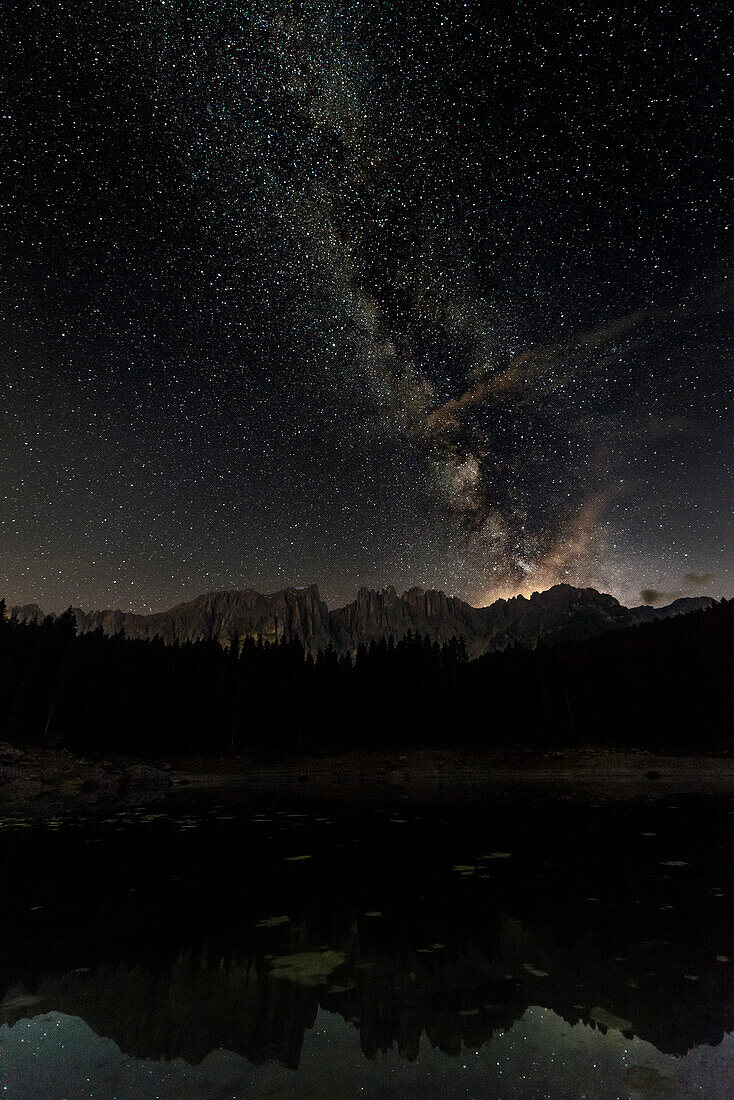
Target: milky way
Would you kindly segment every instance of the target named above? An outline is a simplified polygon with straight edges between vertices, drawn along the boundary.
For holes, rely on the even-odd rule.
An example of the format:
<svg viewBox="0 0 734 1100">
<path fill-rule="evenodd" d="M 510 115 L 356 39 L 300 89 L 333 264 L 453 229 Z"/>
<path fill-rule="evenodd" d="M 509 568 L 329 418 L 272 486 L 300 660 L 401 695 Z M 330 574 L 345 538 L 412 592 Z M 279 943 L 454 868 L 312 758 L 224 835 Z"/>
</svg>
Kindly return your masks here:
<svg viewBox="0 0 734 1100">
<path fill-rule="evenodd" d="M 665 5 L 659 10 L 591 5 L 364 2 L 78 2 L 20 6 L 5 18 L 4 112 L 2 357 L 8 382 L 2 440 L 0 584 L 12 602 L 152 607 L 211 588 L 319 582 L 328 600 L 347 600 L 359 584 L 434 585 L 477 602 L 566 580 L 608 589 L 622 596 L 734 591 L 729 167 L 733 154 L 726 110 L 732 40 L 727 5 Z"/>
</svg>

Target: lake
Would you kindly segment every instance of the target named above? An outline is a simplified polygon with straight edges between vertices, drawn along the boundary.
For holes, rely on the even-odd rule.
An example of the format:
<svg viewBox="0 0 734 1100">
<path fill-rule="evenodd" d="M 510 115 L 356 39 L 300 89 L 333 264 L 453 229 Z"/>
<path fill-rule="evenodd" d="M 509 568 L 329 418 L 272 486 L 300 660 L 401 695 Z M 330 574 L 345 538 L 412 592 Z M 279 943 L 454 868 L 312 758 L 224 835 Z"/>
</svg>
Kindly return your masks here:
<svg viewBox="0 0 734 1100">
<path fill-rule="evenodd" d="M 561 802 L 445 809 L 399 805 L 381 810 L 261 802 L 246 809 L 223 802 L 37 824 L 11 818 L 0 822 L 0 885 L 4 920 L 0 957 L 0 1085 L 9 1099 L 247 1098 L 564 1098 L 731 1097 L 734 1092 L 734 802 L 679 798 L 674 801 L 586 806 Z"/>
</svg>

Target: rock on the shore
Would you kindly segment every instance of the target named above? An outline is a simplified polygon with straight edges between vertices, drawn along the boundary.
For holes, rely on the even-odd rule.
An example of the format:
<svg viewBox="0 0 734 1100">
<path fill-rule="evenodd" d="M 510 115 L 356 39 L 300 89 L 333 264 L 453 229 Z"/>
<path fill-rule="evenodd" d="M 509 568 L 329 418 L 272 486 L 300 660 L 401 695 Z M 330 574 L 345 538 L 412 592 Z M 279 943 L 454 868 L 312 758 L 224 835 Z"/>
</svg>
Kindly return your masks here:
<svg viewBox="0 0 734 1100">
<path fill-rule="evenodd" d="M 116 786 L 114 778 L 105 772 L 102 767 L 97 767 L 80 783 L 80 790 L 84 795 L 87 802 L 91 805 L 95 805 L 116 798 Z"/>
<path fill-rule="evenodd" d="M 162 799 L 173 785 L 173 777 L 158 768 L 142 764 L 118 765 L 106 760 L 95 762 L 76 757 L 67 750 L 39 750 L 26 753 L 0 741 L 0 812 L 28 812 L 41 817 L 51 811 L 95 808 L 114 804 L 139 806 Z"/>
<path fill-rule="evenodd" d="M 12 765 L 17 763 L 24 758 L 26 754 L 22 750 L 15 747 L 6 742 L 0 742 L 0 764 L 7 765 Z"/>
<path fill-rule="evenodd" d="M 125 768 L 121 773 L 118 780 L 118 789 L 121 800 L 128 802 L 149 801 L 164 797 L 172 785 L 172 779 L 170 775 L 156 768 L 144 765 L 134 765 Z"/>
</svg>

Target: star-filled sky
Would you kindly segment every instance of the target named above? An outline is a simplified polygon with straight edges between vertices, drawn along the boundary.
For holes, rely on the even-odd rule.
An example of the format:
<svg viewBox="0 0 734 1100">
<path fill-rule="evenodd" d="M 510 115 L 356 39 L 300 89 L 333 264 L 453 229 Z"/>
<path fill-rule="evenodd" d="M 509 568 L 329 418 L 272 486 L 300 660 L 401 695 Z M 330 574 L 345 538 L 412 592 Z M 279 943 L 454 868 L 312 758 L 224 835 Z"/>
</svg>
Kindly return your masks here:
<svg viewBox="0 0 734 1100">
<path fill-rule="evenodd" d="M 212 588 L 318 583 L 329 604 L 346 602 L 360 585 L 435 586 L 478 603 L 562 581 L 600 587 L 631 603 L 699 594 L 734 595 L 734 411 L 732 397 L 731 12 L 724 2 L 640 4 L 361 0 L 39 0 L 10 6 L 3 17 L 0 355 L 3 401 L 0 455 L 0 590 L 11 602 L 157 609 Z"/>
</svg>

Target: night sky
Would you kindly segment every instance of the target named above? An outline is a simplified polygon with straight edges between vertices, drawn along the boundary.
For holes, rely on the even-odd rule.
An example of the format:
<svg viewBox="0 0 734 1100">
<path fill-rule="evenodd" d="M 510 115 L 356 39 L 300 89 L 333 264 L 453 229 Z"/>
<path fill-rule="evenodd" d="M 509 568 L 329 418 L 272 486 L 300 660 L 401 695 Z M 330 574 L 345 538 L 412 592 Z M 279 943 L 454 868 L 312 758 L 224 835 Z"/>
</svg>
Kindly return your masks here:
<svg viewBox="0 0 734 1100">
<path fill-rule="evenodd" d="M 275 0 L 33 0 L 7 6 L 3 21 L 0 344 L 3 412 L 0 439 L 0 591 L 10 602 L 157 609 L 213 588 L 252 586 L 262 591 L 317 582 L 330 605 L 346 602 L 360 585 L 435 586 L 478 603 L 562 581 L 595 585 L 629 602 L 695 594 L 734 595 L 734 411 L 732 398 L 731 9 L 726 3 L 600 4 Z"/>
</svg>

